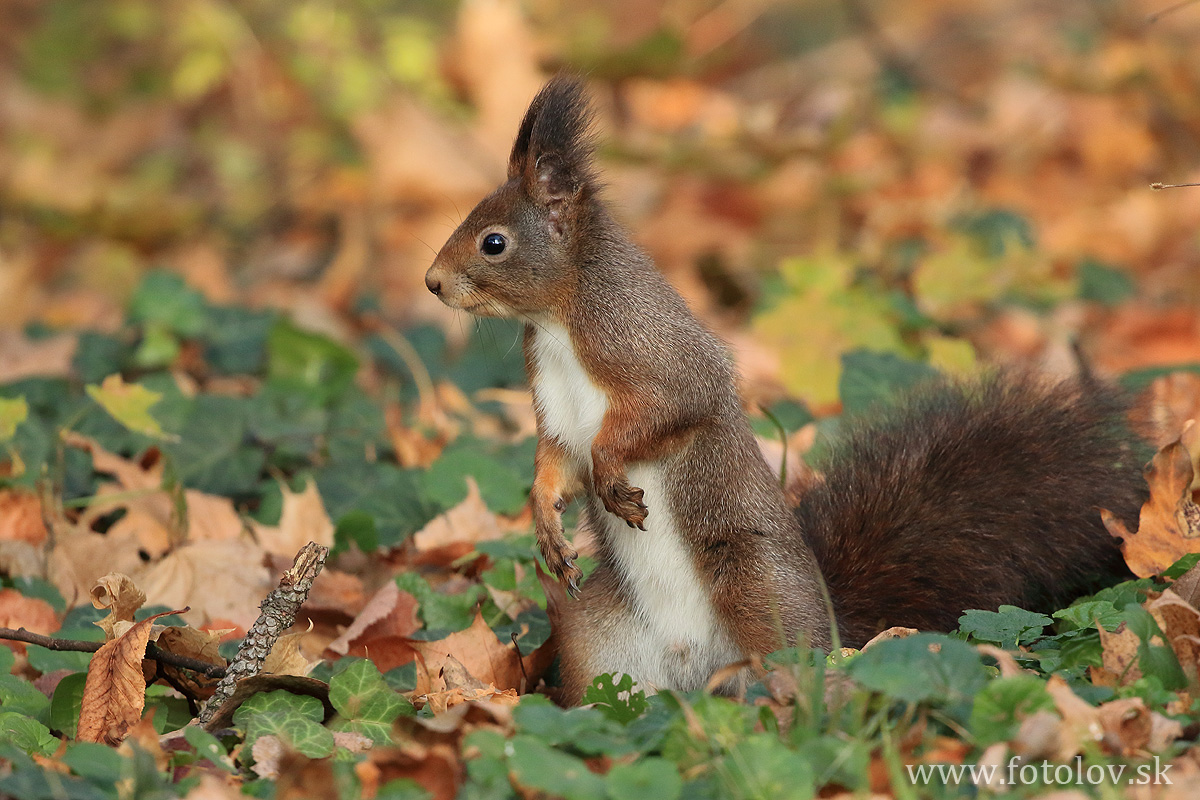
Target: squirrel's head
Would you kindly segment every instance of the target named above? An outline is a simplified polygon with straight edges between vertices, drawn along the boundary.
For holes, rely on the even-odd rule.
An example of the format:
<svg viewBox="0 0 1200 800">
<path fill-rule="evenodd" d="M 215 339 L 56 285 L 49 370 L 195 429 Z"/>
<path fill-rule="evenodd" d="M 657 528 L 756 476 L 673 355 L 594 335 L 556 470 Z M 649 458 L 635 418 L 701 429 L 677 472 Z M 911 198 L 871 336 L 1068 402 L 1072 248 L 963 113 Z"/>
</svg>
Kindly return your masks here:
<svg viewBox="0 0 1200 800">
<path fill-rule="evenodd" d="M 441 248 L 425 278 L 427 287 L 447 305 L 482 316 L 509 317 L 553 312 L 569 293 L 578 247 L 588 220 L 588 210 L 597 190 L 591 167 L 592 143 L 590 133 L 591 111 L 582 81 L 562 75 L 551 80 L 532 101 L 520 126 L 508 163 L 508 180 L 477 205 Z"/>
</svg>

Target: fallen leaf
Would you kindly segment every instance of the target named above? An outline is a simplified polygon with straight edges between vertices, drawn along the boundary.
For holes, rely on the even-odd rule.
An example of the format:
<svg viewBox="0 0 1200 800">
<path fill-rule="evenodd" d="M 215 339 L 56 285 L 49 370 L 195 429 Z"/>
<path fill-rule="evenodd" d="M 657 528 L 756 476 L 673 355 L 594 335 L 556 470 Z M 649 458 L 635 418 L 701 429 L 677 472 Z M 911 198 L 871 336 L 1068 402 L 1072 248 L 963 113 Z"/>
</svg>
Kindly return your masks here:
<svg viewBox="0 0 1200 800">
<path fill-rule="evenodd" d="M 33 633 L 50 634 L 58 630 L 59 626 L 58 616 L 46 600 L 24 596 L 20 591 L 10 588 L 0 589 L 0 627 L 15 628 L 23 627 Z M 1 641 L 17 653 L 24 653 L 26 648 L 24 643 L 8 640 Z"/>
<path fill-rule="evenodd" d="M 148 604 L 191 608 L 183 617 L 192 624 L 199 624 L 212 619 L 228 620 L 247 630 L 259 616 L 258 605 L 266 594 L 274 588 L 267 569 L 262 563 L 262 553 L 256 544 L 242 539 L 188 544 L 174 550 L 136 576 L 139 584 L 146 593 Z"/>
<path fill-rule="evenodd" d="M 99 579 L 91 590 L 91 601 L 94 608 L 101 609 L 109 609 L 110 615 L 94 623 L 105 631 L 107 640 L 115 639 L 114 628 L 117 622 L 133 623 L 135 613 L 145 602 L 146 596 L 128 575 L 113 572 Z"/>
<path fill-rule="evenodd" d="M 145 702 L 146 683 L 142 670 L 142 664 L 153 620 L 178 611 L 170 611 L 154 615 L 133 625 L 124 635 L 105 644 L 92 656 L 87 673 L 77 734 L 77 740 L 115 745 L 124 740 L 130 729 L 140 721 Z"/>
<path fill-rule="evenodd" d="M 159 423 L 150 413 L 150 409 L 161 400 L 162 394 L 145 388 L 139 384 L 126 384 L 120 375 L 115 373 L 105 378 L 99 386 L 89 384 L 86 388 L 88 396 L 100 405 L 115 419 L 129 430 L 159 439 L 169 439 L 176 438 L 166 434 Z"/>
<path fill-rule="evenodd" d="M 284 635 L 278 638 L 264 662 L 260 672 L 282 675 L 306 676 L 321 660 L 308 660 L 303 654 L 300 648 L 303 640 L 311 630 L 311 623 L 309 630 Z"/>
<path fill-rule="evenodd" d="M 322 501 L 315 481 L 308 480 L 302 492 L 293 492 L 285 485 L 280 486 L 283 502 L 279 525 L 270 526 L 255 522 L 251 523 L 258 541 L 268 552 L 292 556 L 310 541 L 326 547 L 332 547 L 335 527 L 330 519 Z"/>
<path fill-rule="evenodd" d="M 1138 652 L 1141 642 L 1138 636 L 1122 622 L 1116 631 L 1110 632 L 1098 625 L 1102 651 L 1102 667 L 1090 667 L 1089 672 L 1092 682 L 1097 685 L 1110 687 L 1125 686 L 1138 680 L 1143 676 L 1138 663 Z"/>
<path fill-rule="evenodd" d="M 1166 445 L 1178 438 L 1188 420 L 1200 418 L 1200 374 L 1179 371 L 1168 374 L 1155 379 L 1136 399 L 1130 412 L 1131 421 L 1139 435 L 1158 448 Z"/>
<path fill-rule="evenodd" d="M 1138 530 L 1134 534 L 1113 514 L 1105 509 L 1101 509 L 1102 519 L 1110 534 L 1121 541 L 1121 550 L 1130 569 L 1140 577 L 1149 577 L 1160 573 L 1188 553 L 1200 552 L 1200 509 L 1192 500 L 1190 487 L 1193 479 L 1192 457 L 1182 441 L 1176 440 L 1160 450 L 1147 466 L 1144 472 L 1150 491 L 1150 497 L 1141 509 Z"/>
<path fill-rule="evenodd" d="M 1173 591 L 1168 588 L 1157 598 L 1147 604 L 1146 608 L 1154 618 L 1168 643 L 1174 652 L 1181 667 L 1194 683 L 1200 673 L 1200 611 Z"/>
<path fill-rule="evenodd" d="M 47 531 L 43 517 L 41 499 L 31 491 L 19 488 L 0 490 L 0 541 L 21 541 L 36 545 L 42 544 L 46 539 Z"/>
<path fill-rule="evenodd" d="M 6 442 L 14 436 L 19 425 L 27 419 L 28 413 L 28 405 L 23 395 L 13 398 L 0 398 L 0 442 Z"/>
<path fill-rule="evenodd" d="M 497 517 L 488 509 L 481 496 L 478 485 L 472 477 L 467 477 L 468 492 L 466 498 L 457 505 L 432 520 L 411 538 L 417 551 L 423 555 L 419 563 L 448 564 L 473 551 L 475 542 L 496 540 L 504 537 Z"/>
<path fill-rule="evenodd" d="M 470 627 L 437 641 L 411 641 L 411 645 L 419 655 L 416 693 L 421 696 L 446 689 L 441 673 L 451 657 L 456 659 L 477 679 L 500 689 L 519 689 L 522 682 L 521 659 L 513 646 L 502 644 L 478 612 Z"/>
<path fill-rule="evenodd" d="M 348 628 L 335 640 L 326 649 L 337 656 L 353 655 L 370 658 L 382 672 L 411 662 L 416 655 L 407 638 L 422 626 L 417 616 L 418 603 L 412 595 L 402 590 L 392 581 L 387 581 L 375 594 Z"/>
<path fill-rule="evenodd" d="M 6 330 L 0 333 L 0 383 L 6 384 L 37 376 L 68 376 L 71 372 L 71 365 L 77 345 L 77 338 L 72 335 L 60 335 L 39 339 L 31 339 L 16 331 Z"/>
</svg>

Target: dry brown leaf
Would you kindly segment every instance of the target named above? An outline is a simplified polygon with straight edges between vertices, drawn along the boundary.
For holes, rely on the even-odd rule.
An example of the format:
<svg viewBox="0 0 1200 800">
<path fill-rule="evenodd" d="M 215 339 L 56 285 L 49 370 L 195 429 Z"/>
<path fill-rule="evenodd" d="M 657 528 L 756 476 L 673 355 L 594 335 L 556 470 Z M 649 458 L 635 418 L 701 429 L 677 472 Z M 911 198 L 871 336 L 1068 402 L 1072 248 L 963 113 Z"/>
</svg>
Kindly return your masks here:
<svg viewBox="0 0 1200 800">
<path fill-rule="evenodd" d="M 309 630 L 284 635 L 278 638 L 264 662 L 260 672 L 282 675 L 306 676 L 319 663 L 319 659 L 311 661 L 305 657 L 301 650 L 302 641 L 309 633 L 312 627 L 310 622 Z"/>
<path fill-rule="evenodd" d="M 338 786 L 333 771 L 333 758 L 310 759 L 295 751 L 287 750 L 277 760 L 278 777 L 275 794 L 276 800 L 313 800 L 313 798 L 334 798 L 339 796 Z"/>
<path fill-rule="evenodd" d="M 1111 512 L 1102 509 L 1102 518 L 1111 535 L 1121 540 L 1121 550 L 1130 569 L 1141 578 L 1157 575 L 1188 553 L 1200 552 L 1200 508 L 1192 501 L 1190 488 L 1193 478 L 1192 458 L 1184 444 L 1177 439 L 1159 451 L 1145 469 L 1145 476 L 1150 488 L 1150 499 L 1142 506 L 1137 533 L 1133 533 Z"/>
<path fill-rule="evenodd" d="M 135 613 L 145 603 L 146 595 L 140 590 L 129 576 L 114 572 L 99 579 L 90 591 L 92 606 L 98 609 L 109 609 L 110 615 L 94 623 L 106 632 L 106 640 L 110 641 L 120 634 L 114 632 L 118 622 L 133 623 Z"/>
<path fill-rule="evenodd" d="M 419 656 L 416 694 L 423 695 L 445 690 L 446 685 L 440 674 L 452 657 L 462 664 L 470 674 L 487 684 L 503 689 L 517 689 L 521 687 L 522 677 L 521 660 L 515 648 L 500 642 L 478 612 L 470 627 L 438 641 L 410 641 Z"/>
<path fill-rule="evenodd" d="M 434 800 L 454 800 L 457 796 L 463 770 L 457 748 L 451 744 L 442 742 L 426 744 L 407 737 L 403 744 L 393 747 L 373 748 L 368 754 L 370 770 L 357 770 L 368 782 L 381 786 L 393 780 L 405 778 L 415 781 L 428 791 Z"/>
<path fill-rule="evenodd" d="M 1173 591 L 1168 588 L 1157 598 L 1146 605 L 1175 654 L 1184 672 L 1195 682 L 1200 671 L 1200 611 Z"/>
<path fill-rule="evenodd" d="M 157 630 L 152 630 L 151 638 L 160 649 L 179 655 L 197 659 L 216 665 L 224 667 L 227 662 L 220 654 L 218 649 L 223 635 L 230 630 L 203 630 L 189 626 L 168 626 Z M 176 684 L 187 687 L 197 696 L 206 700 L 215 689 L 218 681 L 191 670 L 183 669 L 160 663 L 158 667 L 172 677 Z"/>
<path fill-rule="evenodd" d="M 1127 685 L 1140 679 L 1142 675 L 1138 662 L 1138 650 L 1141 642 L 1138 636 L 1122 622 L 1116 631 L 1110 632 L 1098 625 L 1102 651 L 1102 667 L 1090 667 L 1090 676 L 1093 683 L 1097 685 L 1112 687 Z"/>
<path fill-rule="evenodd" d="M 467 477 L 468 490 L 466 498 L 453 508 L 430 521 L 424 528 L 413 535 L 412 540 L 418 552 L 422 554 L 421 563 L 434 562 L 448 564 L 474 550 L 474 543 L 481 541 L 492 541 L 503 537 L 497 517 L 487 507 L 482 498 L 477 484 L 473 478 Z"/>
<path fill-rule="evenodd" d="M 115 745 L 124 740 L 130 729 L 140 721 L 145 701 L 146 682 L 141 668 L 153 620 L 179 611 L 171 611 L 154 615 L 133 625 L 124 635 L 105 644 L 93 655 L 89 665 L 83 696 L 77 736 L 78 740 Z"/>
<path fill-rule="evenodd" d="M 35 376 L 68 376 L 71 372 L 71 366 L 78 340 L 72 335 L 60 335 L 39 339 L 31 339 L 16 331 L 4 330 L 0 332 L 0 383 L 8 383 Z"/>
<path fill-rule="evenodd" d="M 338 656 L 349 655 L 369 658 L 383 671 L 409 663 L 417 656 L 408 637 L 422 626 L 417 617 L 418 602 L 412 595 L 399 589 L 393 581 L 387 581 L 367 604 L 349 627 L 335 640 L 326 647 L 328 651 Z"/>
<path fill-rule="evenodd" d="M 329 517 L 322 501 L 315 481 L 309 480 L 301 492 L 293 492 L 285 485 L 279 486 L 284 500 L 279 525 L 270 526 L 255 522 L 251 523 L 259 542 L 268 552 L 292 556 L 310 541 L 326 547 L 332 547 L 335 527 Z"/>
<path fill-rule="evenodd" d="M 197 624 L 216 619 L 227 620 L 247 630 L 258 616 L 258 606 L 262 599 L 274 586 L 262 561 L 262 552 L 256 544 L 243 539 L 189 544 L 175 550 L 137 576 L 139 584 L 147 594 L 148 604 L 191 608 L 183 617 L 190 623 Z"/>
<path fill-rule="evenodd" d="M 23 627 L 32 632 L 42 634 L 50 634 L 58 630 L 59 626 L 58 616 L 52 607 L 45 600 L 24 596 L 18 589 L 6 588 L 0 590 L 0 627 L 17 628 Z M 25 643 L 3 639 L 3 643 L 18 653 L 25 653 Z"/>
<path fill-rule="evenodd" d="M 18 488 L 0 490 L 0 541 L 18 541 L 39 545 L 45 541 L 47 534 L 42 512 L 42 504 L 40 498 L 29 490 Z"/>
<path fill-rule="evenodd" d="M 183 798 L 187 800 L 244 800 L 245 795 L 241 791 L 241 779 L 224 771 L 199 771 L 199 780 Z"/>
</svg>

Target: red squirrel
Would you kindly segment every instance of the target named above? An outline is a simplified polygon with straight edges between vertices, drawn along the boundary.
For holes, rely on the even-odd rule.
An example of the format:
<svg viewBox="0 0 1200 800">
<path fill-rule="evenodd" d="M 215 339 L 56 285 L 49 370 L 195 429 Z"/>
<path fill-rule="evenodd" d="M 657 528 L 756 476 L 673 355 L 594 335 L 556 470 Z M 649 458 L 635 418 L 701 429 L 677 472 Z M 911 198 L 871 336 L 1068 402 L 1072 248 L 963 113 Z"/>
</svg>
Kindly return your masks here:
<svg viewBox="0 0 1200 800">
<path fill-rule="evenodd" d="M 576 703 L 596 674 L 629 673 L 643 688 L 689 690 L 705 686 L 720 668 L 798 642 L 827 649 L 834 643 L 821 577 L 827 586 L 841 643 L 857 647 L 888 625 L 952 631 L 962 610 L 1012 604 L 1035 608 L 1076 594 L 1090 578 L 1124 571 L 1119 549 L 1100 523 L 1101 505 L 1128 517 L 1138 508 L 1142 483 L 1119 431 L 1120 405 L 1093 383 L 1054 384 L 1028 376 L 1001 375 L 962 385 L 946 383 L 927 388 L 896 413 L 852 431 L 818 484 L 792 509 L 756 443 L 740 402 L 731 357 L 607 210 L 592 163 L 591 109 L 581 81 L 561 76 L 550 81 L 531 103 L 514 141 L 505 182 L 474 208 L 438 253 L 424 280 L 445 305 L 481 316 L 514 317 L 524 322 L 523 351 L 536 414 L 538 437 L 531 502 L 539 547 L 548 567 L 576 599 L 566 602 L 559 631 L 563 699 Z M 576 552 L 565 537 L 561 513 L 577 498 L 595 538 L 597 567 L 582 585 Z M 746 678 L 745 669 L 717 689 L 734 693 Z"/>
</svg>

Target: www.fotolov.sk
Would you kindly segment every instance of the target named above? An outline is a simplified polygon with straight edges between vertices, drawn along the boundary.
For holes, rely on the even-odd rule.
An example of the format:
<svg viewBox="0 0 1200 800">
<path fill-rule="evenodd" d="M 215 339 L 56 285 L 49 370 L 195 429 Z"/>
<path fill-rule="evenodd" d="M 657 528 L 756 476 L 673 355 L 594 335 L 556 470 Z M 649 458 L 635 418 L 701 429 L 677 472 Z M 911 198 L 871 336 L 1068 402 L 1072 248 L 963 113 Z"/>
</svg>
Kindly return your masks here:
<svg viewBox="0 0 1200 800">
<path fill-rule="evenodd" d="M 1005 764 L 933 764 L 905 765 L 910 783 L 917 785 L 941 784 L 946 785 L 972 784 L 976 786 L 994 788 L 1017 785 L 1055 785 L 1059 786 L 1102 785 L 1168 785 L 1172 783 L 1169 773 L 1173 765 L 1161 763 L 1160 757 L 1154 757 L 1153 762 L 1138 765 L 1114 764 L 1097 764 L 1083 765 L 1083 756 L 1076 756 L 1073 762 L 1055 763 L 1047 761 L 1024 763 L 1015 755 Z"/>
</svg>

